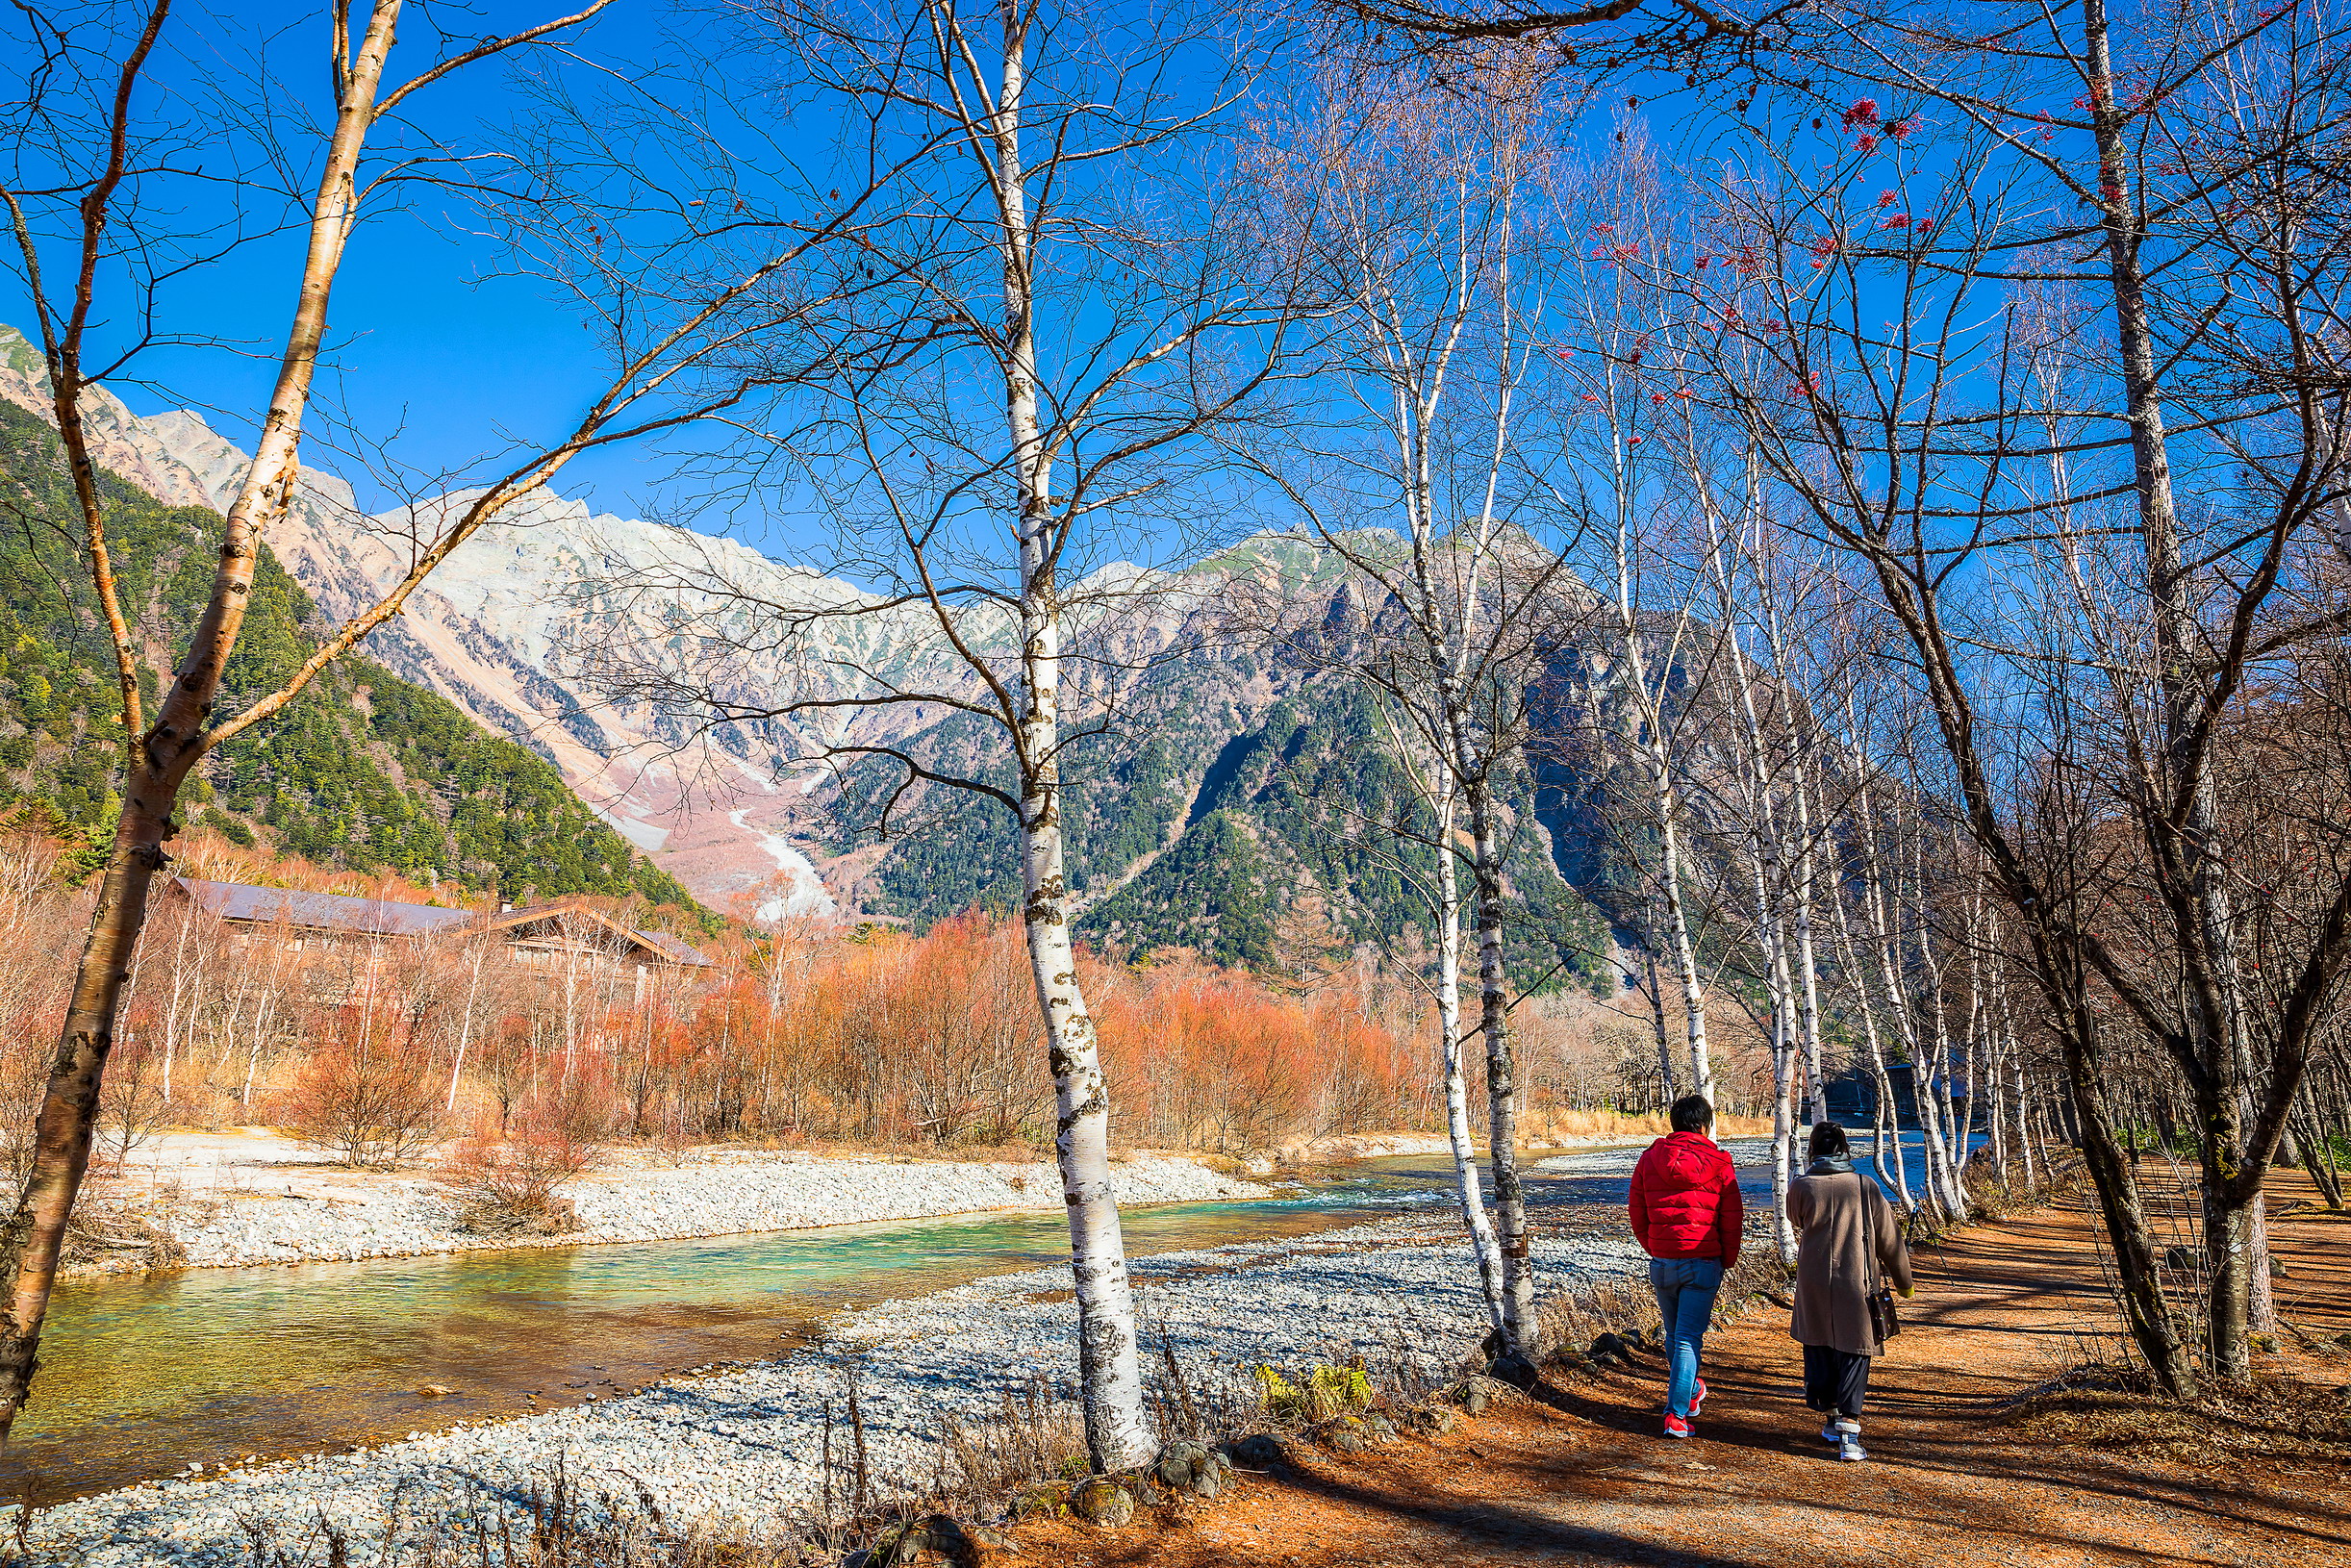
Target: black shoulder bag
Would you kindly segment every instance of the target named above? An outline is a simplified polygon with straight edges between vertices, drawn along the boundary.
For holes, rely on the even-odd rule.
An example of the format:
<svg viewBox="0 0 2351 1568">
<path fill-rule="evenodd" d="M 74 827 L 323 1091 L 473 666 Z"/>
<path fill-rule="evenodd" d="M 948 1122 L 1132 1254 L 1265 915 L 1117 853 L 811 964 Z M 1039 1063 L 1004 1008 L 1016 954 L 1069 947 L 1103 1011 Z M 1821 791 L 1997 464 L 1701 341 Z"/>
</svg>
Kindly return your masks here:
<svg viewBox="0 0 2351 1568">
<path fill-rule="evenodd" d="M 1883 1278 L 1876 1240 L 1879 1213 L 1889 1208 L 1882 1195 L 1876 1192 L 1868 1177 L 1857 1172 L 1856 1178 L 1862 1190 L 1864 1210 L 1869 1215 L 1867 1243 L 1872 1287 L 1867 1298 L 1869 1316 L 1874 1337 L 1881 1346 L 1901 1332 L 1894 1293 Z"/>
</svg>

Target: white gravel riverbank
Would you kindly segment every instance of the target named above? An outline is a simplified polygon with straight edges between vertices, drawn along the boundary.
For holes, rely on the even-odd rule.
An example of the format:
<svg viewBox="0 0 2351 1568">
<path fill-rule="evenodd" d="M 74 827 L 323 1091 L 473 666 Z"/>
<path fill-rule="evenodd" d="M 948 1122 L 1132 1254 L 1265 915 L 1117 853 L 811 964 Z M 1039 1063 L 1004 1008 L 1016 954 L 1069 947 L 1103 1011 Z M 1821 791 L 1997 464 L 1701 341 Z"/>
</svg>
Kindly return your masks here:
<svg viewBox="0 0 2351 1568">
<path fill-rule="evenodd" d="M 374 1258 L 512 1247 L 666 1240 L 986 1211 L 1062 1208 L 1059 1181 L 1051 1164 L 914 1161 L 757 1151 L 716 1151 L 671 1167 L 637 1157 L 583 1177 L 565 1189 L 580 1216 L 579 1230 L 550 1239 L 486 1236 L 460 1229 L 446 1189 L 429 1178 L 327 1179 L 277 1166 L 239 1186 L 125 1202 L 117 1212 L 137 1215 L 171 1232 L 190 1267 L 223 1267 Z M 1142 1204 L 1264 1197 L 1270 1189 L 1180 1156 L 1144 1154 L 1113 1165 L 1113 1186 L 1122 1204 Z"/>
<path fill-rule="evenodd" d="M 388 1530 L 404 1542 L 423 1538 L 454 1517 L 495 1505 L 481 1486 L 522 1486 L 559 1461 L 591 1491 L 643 1492 L 673 1519 L 756 1530 L 806 1512 L 819 1482 L 822 1401 L 842 1404 L 845 1360 L 854 1354 L 872 1461 L 878 1473 L 920 1473 L 948 1414 L 983 1415 L 1036 1375 L 1066 1383 L 1074 1378 L 1074 1305 L 1039 1296 L 1069 1289 L 1066 1268 L 1011 1275 L 845 1315 L 825 1349 L 706 1377 L 681 1379 L 601 1404 L 424 1435 L 369 1451 L 301 1458 L 105 1494 L 42 1512 L 30 1523 L 31 1564 L 98 1568 L 222 1568 L 251 1560 L 244 1521 L 269 1521 L 289 1550 L 323 1517 L 351 1536 L 353 1562 L 378 1562 Z M 1294 1370 L 1358 1353 L 1378 1359 L 1403 1346 L 1448 1359 L 1472 1348 L 1484 1320 L 1465 1247 L 1392 1222 L 1294 1241 L 1246 1244 L 1136 1260 L 1132 1266 L 1150 1349 L 1166 1332 L 1193 1376 L 1244 1376 L 1260 1360 Z M 1540 1240 L 1534 1249 L 1543 1290 L 1564 1289 L 1579 1276 L 1625 1272 L 1639 1260 L 1629 1239 Z"/>
</svg>

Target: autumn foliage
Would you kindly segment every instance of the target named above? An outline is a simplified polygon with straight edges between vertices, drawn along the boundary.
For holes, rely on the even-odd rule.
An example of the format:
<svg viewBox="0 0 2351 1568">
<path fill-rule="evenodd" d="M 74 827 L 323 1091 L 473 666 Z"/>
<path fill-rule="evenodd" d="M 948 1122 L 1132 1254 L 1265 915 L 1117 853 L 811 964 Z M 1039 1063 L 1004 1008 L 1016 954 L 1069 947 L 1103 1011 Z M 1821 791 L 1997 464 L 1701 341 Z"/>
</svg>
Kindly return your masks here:
<svg viewBox="0 0 2351 1568">
<path fill-rule="evenodd" d="M 671 1104 L 709 1134 L 754 1133 L 805 1139 L 948 1145 L 1033 1140 L 1051 1128 L 1050 1084 L 1020 926 L 971 914 L 942 923 L 922 938 L 882 929 L 849 941 L 818 933 L 779 937 L 694 1012 L 672 1073 Z M 1424 1124 L 1428 1115 L 1424 1078 L 1390 988 L 1341 984 L 1305 996 L 1283 995 L 1253 976 L 1182 958 L 1136 968 L 1086 957 L 1080 976 L 1096 1017 L 1114 1091 L 1114 1129 L 1124 1143 L 1247 1151 L 1322 1133 Z"/>
<path fill-rule="evenodd" d="M 306 1140 L 353 1166 L 392 1169 L 416 1160 L 436 1143 L 444 1126 L 440 1074 L 428 1044 L 379 1010 L 346 1009 L 361 1016 L 331 1020 L 339 1025 L 312 1040 L 276 1107 L 281 1124 Z"/>
<path fill-rule="evenodd" d="M 234 931 L 183 901 L 159 910 L 140 945 L 100 1119 L 101 1150 L 112 1168 L 168 1126 L 278 1125 L 354 1165 L 409 1166 L 435 1154 L 482 1196 L 481 1222 L 494 1228 L 560 1224 L 545 1200 L 601 1148 L 622 1143 L 677 1149 L 719 1141 L 957 1150 L 1048 1144 L 1055 1120 L 1035 995 L 1019 923 L 972 913 L 922 932 L 814 923 L 697 939 L 712 965 L 639 977 L 626 966 L 554 975 L 513 970 L 496 946 L 464 934 L 424 943 L 297 942 L 295 932 Z M 1438 1130 L 1432 1018 L 1413 982 L 1360 954 L 1325 971 L 1269 977 L 1165 951 L 1133 964 L 1081 953 L 1081 981 L 1100 1028 L 1119 1143 L 1251 1154 L 1350 1132 Z M 62 846 L 35 831 L 0 832 L 0 1011 L 13 1025 L 0 1051 L 0 1094 L 13 1130 L 29 1127 L 89 892 L 70 875 Z M 1531 1127 L 1585 1131 L 1589 1115 L 1653 1107 L 1647 1027 L 1583 997 L 1536 999 L 1515 1013 Z M 301 865 L 236 862 L 198 870 L 414 898 L 423 891 L 309 877 Z"/>
</svg>

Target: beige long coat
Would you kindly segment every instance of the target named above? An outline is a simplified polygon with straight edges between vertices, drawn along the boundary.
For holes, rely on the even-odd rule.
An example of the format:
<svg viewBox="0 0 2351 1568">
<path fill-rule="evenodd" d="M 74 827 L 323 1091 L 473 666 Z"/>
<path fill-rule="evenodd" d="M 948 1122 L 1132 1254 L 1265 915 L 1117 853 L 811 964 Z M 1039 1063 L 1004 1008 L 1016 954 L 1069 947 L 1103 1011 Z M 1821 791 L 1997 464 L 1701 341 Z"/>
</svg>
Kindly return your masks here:
<svg viewBox="0 0 2351 1568">
<path fill-rule="evenodd" d="M 1788 1217 L 1801 1235 L 1790 1335 L 1802 1344 L 1829 1346 L 1846 1353 L 1877 1355 L 1884 1349 L 1873 1332 L 1866 1300 L 1875 1283 L 1882 1281 L 1899 1291 L 1912 1286 L 1911 1267 L 1892 1207 L 1868 1176 L 1842 1173 L 1805 1176 L 1791 1182 L 1786 1201 Z"/>
</svg>

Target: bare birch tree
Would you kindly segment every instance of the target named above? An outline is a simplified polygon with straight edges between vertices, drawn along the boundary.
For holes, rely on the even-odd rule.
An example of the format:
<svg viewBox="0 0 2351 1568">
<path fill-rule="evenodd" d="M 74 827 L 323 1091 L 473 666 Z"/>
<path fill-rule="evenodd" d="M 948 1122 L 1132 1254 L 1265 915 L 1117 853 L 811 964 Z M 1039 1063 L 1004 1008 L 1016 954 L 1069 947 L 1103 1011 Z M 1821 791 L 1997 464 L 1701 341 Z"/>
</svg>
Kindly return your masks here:
<svg viewBox="0 0 2351 1568">
<path fill-rule="evenodd" d="M 1715 1096 L 1714 1070 L 1706 1030 L 1708 978 L 1702 971 L 1688 855 L 1688 804 L 1683 787 L 1692 708 L 1680 695 L 1705 678 L 1691 664 L 1704 656 L 1691 606 L 1704 577 L 1667 565 L 1679 543 L 1663 536 L 1659 486 L 1671 473 L 1673 432 L 1686 420 L 1675 360 L 1668 297 L 1650 282 L 1655 266 L 1677 253 L 1678 225 L 1667 209 L 1673 198 L 1640 126 L 1619 116 L 1609 156 L 1593 166 L 1553 172 L 1564 274 L 1572 281 L 1551 335 L 1553 355 L 1562 362 L 1563 453 L 1548 487 L 1556 509 L 1608 543 L 1605 564 L 1613 588 L 1609 667 L 1591 666 L 1589 678 L 1605 683 L 1606 701 L 1594 692 L 1595 706 L 1623 708 L 1627 734 L 1595 736 L 1604 749 L 1621 743 L 1643 780 L 1644 828 L 1655 844 L 1633 848 L 1635 862 L 1649 859 L 1645 946 L 1662 939 L 1680 996 L 1687 1082 L 1694 1093 Z M 1659 1033 L 1664 1027 L 1662 985 L 1654 1003 Z M 1667 1084 L 1680 1076 L 1667 1062 Z"/>
<path fill-rule="evenodd" d="M 1484 1236 L 1465 1117 L 1448 1111 L 1463 1210 L 1489 1292 L 1499 1287 L 1497 1367 L 1530 1378 L 1536 1351 L 1531 1251 L 1516 1149 L 1521 1081 L 1508 1015 L 1514 1001 L 1504 948 L 1512 902 L 1505 866 L 1523 837 L 1542 831 L 1504 805 L 1531 735 L 1531 696 L 1589 606 L 1561 551 L 1537 543 L 1529 530 L 1526 421 L 1539 417 L 1528 385 L 1541 367 L 1542 267 L 1537 259 L 1544 112 L 1513 92 L 1459 101 L 1395 78 L 1330 74 L 1267 155 L 1285 213 L 1307 244 L 1322 292 L 1334 302 L 1334 379 L 1351 407 L 1305 469 L 1257 450 L 1245 456 L 1276 481 L 1361 583 L 1367 620 L 1305 653 L 1374 687 L 1395 721 L 1401 762 L 1425 779 L 1438 824 L 1440 923 L 1446 917 L 1455 822 L 1466 831 L 1474 904 L 1492 1193 L 1492 1244 Z M 1446 933 L 1439 923 L 1440 1055 L 1449 1108 L 1459 1104 L 1460 1024 L 1444 1004 Z"/>
<path fill-rule="evenodd" d="M 2309 220 L 2338 198 L 2329 179 L 2275 176 L 2342 132 L 2345 48 L 2331 13 L 2168 13 L 2119 22 L 2096 5 L 2019 17 L 2020 31 L 1985 35 L 1977 20 L 1913 11 L 1854 24 L 1822 58 L 1898 98 L 1857 97 L 1823 134 L 1738 190 L 1718 255 L 1730 271 L 1706 307 L 1720 335 L 1763 357 L 1763 372 L 1736 379 L 1777 483 L 1874 576 L 1881 600 L 1916 658 L 1969 836 L 2033 955 L 2031 969 L 2064 1053 L 2140 1348 L 2168 1388 L 2187 1392 L 2195 1376 L 2165 1301 L 2110 1098 L 2108 1029 L 2159 1043 L 2196 1100 L 2211 1295 L 2203 1317 L 2212 1370 L 2241 1378 L 2260 1254 L 2259 1185 L 2346 955 L 2341 923 L 2319 916 L 2254 1060 L 2235 953 L 2242 925 L 2213 787 L 2234 716 L 2252 700 L 2263 662 L 2338 624 L 2309 613 L 2309 547 L 2343 490 L 2338 383 L 2323 327 L 2341 271 L 2331 224 Z M 2055 285 L 2098 307 L 2056 344 L 2028 310 L 1969 314 Z M 2168 913 L 2154 946 L 2119 941 L 2105 911 L 2127 886 Z M 2256 91 L 2271 109 L 2225 135 L 2215 107 Z M 2067 363 L 2058 401 L 2032 367 L 2046 352 Z M 2185 509 L 2175 493 L 2180 471 L 2199 472 L 2207 501 Z M 2266 372 L 2218 345 L 2263 340 Z M 2351 923 L 2351 883 L 2321 900 Z M 1969 592 L 1989 572 L 2011 598 Z M 2259 267 L 2235 247 L 2258 235 Z"/>
<path fill-rule="evenodd" d="M 300 484 L 299 448 L 327 349 L 332 291 L 369 198 L 438 156 L 407 123 L 416 97 L 461 71 L 544 40 L 567 39 L 609 0 L 511 35 L 456 41 L 404 83 L 389 75 L 403 0 L 377 0 L 360 15 L 340 5 L 326 14 L 333 114 L 306 151 L 286 154 L 316 170 L 301 206 L 304 242 L 261 436 L 220 531 L 211 594 L 166 678 L 158 681 L 140 604 L 129 600 L 113 568 L 93 438 L 84 419 L 86 391 L 129 370 L 142 345 L 168 339 L 166 278 L 140 269 L 149 243 L 179 220 L 183 186 L 206 178 L 193 162 L 154 155 L 154 125 L 173 123 L 148 77 L 158 41 L 175 22 L 169 0 L 155 0 L 126 34 L 64 25 L 38 9 L 17 13 L 29 52 L 4 190 L 16 268 L 32 301 L 94 599 L 117 662 L 123 805 L 38 1120 L 29 1176 L 0 1244 L 0 1438 L 26 1396 L 64 1230 L 88 1163 L 93 1121 L 125 986 L 184 783 L 205 755 L 283 711 L 326 667 L 400 611 L 410 594 L 459 545 L 583 451 L 679 425 L 738 402 L 746 391 L 688 376 L 734 335 L 796 317 L 798 296 L 771 289 L 784 271 L 841 227 L 819 210 L 758 261 L 682 302 L 631 294 L 625 270 L 604 278 L 613 375 L 584 398 L 585 411 L 560 439 L 504 461 L 492 478 L 412 540 L 408 569 L 374 603 L 327 635 L 283 685 L 223 714 L 218 701 L 264 545 Z M 140 330 L 108 336 L 110 288 L 122 291 Z M 371 163 L 371 137 L 390 124 L 405 134 L 394 158 Z M 248 128 L 230 114 L 215 130 L 231 142 Z"/>
<path fill-rule="evenodd" d="M 741 455 L 756 469 L 783 455 L 835 530 L 834 571 L 872 587 L 851 603 L 762 599 L 713 561 L 672 583 L 715 606 L 689 658 L 652 641 L 618 644 L 600 653 L 606 682 L 700 726 L 757 723 L 779 738 L 786 764 L 829 763 L 876 802 L 860 823 L 886 833 L 921 801 L 948 794 L 992 802 L 1018 824 L 1022 920 L 1057 1106 L 1055 1146 L 1071 1229 L 1083 1414 L 1092 1461 L 1104 1470 L 1134 1464 L 1150 1454 L 1132 1295 L 1108 1160 L 1111 1094 L 1075 961 L 1068 821 L 1073 760 L 1113 727 L 1121 698 L 1153 656 L 1124 630 L 1150 605 L 1186 606 L 1188 586 L 1152 569 L 1182 561 L 1210 528 L 1186 521 L 1200 504 L 1191 454 L 1212 431 L 1251 417 L 1278 365 L 1278 328 L 1291 313 L 1292 277 L 1207 149 L 1241 86 L 1222 17 L 1183 8 L 1112 21 L 1026 1 L 979 13 L 936 0 L 867 8 L 781 0 L 762 13 L 754 46 L 778 51 L 806 90 L 872 131 L 899 169 L 860 241 L 859 268 L 875 281 L 855 319 L 893 350 L 823 388 L 817 447 L 785 455 L 755 441 Z M 832 635 L 845 619 L 881 616 L 893 626 L 887 657 Z M 794 671 L 783 686 L 741 676 L 747 658 L 770 658 Z"/>
</svg>

